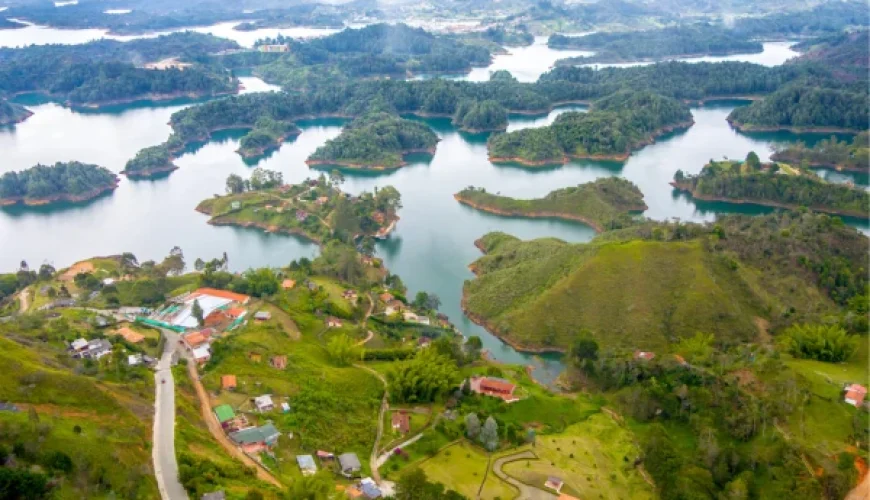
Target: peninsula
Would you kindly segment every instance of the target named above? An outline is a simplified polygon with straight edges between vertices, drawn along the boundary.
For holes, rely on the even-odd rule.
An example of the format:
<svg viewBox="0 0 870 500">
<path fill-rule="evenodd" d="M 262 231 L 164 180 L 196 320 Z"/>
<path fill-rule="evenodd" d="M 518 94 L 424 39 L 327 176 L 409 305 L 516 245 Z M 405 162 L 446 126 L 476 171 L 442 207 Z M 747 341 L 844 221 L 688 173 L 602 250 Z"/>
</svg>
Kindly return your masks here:
<svg viewBox="0 0 870 500">
<path fill-rule="evenodd" d="M 780 163 L 760 163 L 755 152 L 750 152 L 745 161 L 712 161 L 705 165 L 699 175 L 685 175 L 680 169 L 676 172 L 672 186 L 681 191 L 689 192 L 695 199 L 744 203 L 791 209 L 803 207 L 831 214 L 868 218 L 867 208 L 870 203 L 870 192 L 845 185 L 826 182 L 808 170 Z"/>
<path fill-rule="evenodd" d="M 22 122 L 32 115 L 33 113 L 22 106 L 9 102 L 4 99 L 0 99 L 0 126 L 5 125 L 9 125 Z"/>
<path fill-rule="evenodd" d="M 437 135 L 425 124 L 405 119 L 386 113 L 370 113 L 354 120 L 344 127 L 340 135 L 317 149 L 306 162 L 309 166 L 322 165 L 331 165 L 356 169 L 382 170 L 399 168 L 406 165 L 405 156 L 414 153 L 434 154 L 438 139 Z"/>
<path fill-rule="evenodd" d="M 141 179 L 152 178 L 161 174 L 170 172 L 178 168 L 172 161 L 173 159 L 170 151 L 166 144 L 159 145 L 145 148 L 139 151 L 134 158 L 128 161 L 124 169 L 121 173 L 132 179 L 136 178 Z"/>
<path fill-rule="evenodd" d="M 597 232 L 624 227 L 632 223 L 630 212 L 640 212 L 647 209 L 643 196 L 638 187 L 629 181 L 618 177 L 608 177 L 573 187 L 556 190 L 539 199 L 521 200 L 492 194 L 483 189 L 469 187 L 454 195 L 455 199 L 463 204 L 482 211 L 501 215 L 537 218 L 542 217 L 563 219 L 580 221 L 593 227 Z"/>
<path fill-rule="evenodd" d="M 839 141 L 834 135 L 829 139 L 821 140 L 812 147 L 808 147 L 802 142 L 793 143 L 778 149 L 770 158 L 775 161 L 796 164 L 805 164 L 809 166 L 828 167 L 846 171 L 867 172 L 870 161 L 870 133 L 865 131 L 856 135 L 851 142 L 845 141 Z"/>
<path fill-rule="evenodd" d="M 8 172 L 0 176 L 0 206 L 23 204 L 31 206 L 46 205 L 63 202 L 80 202 L 92 199 L 117 187 L 119 179 L 116 175 L 104 167 L 72 161 L 73 162 L 58 162 L 51 166 L 39 164 L 19 172 Z"/>
<path fill-rule="evenodd" d="M 352 241 L 363 237 L 386 238 L 395 227 L 398 220 L 397 211 L 400 205 L 400 195 L 396 189 L 390 186 L 383 187 L 374 194 L 365 192 L 357 196 L 351 196 L 337 189 L 339 179 L 328 180 L 325 175 L 294 185 L 285 185 L 279 172 L 256 168 L 248 181 L 232 174 L 227 180 L 227 196 L 218 196 L 202 201 L 195 210 L 210 216 L 209 224 L 258 228 L 271 233 L 296 234 L 322 245 L 331 240 Z"/>
<path fill-rule="evenodd" d="M 244 158 L 254 158 L 262 156 L 268 152 L 279 148 L 282 143 L 289 137 L 297 135 L 302 131 L 292 123 L 281 122 L 268 117 L 261 117 L 256 122 L 253 129 L 248 132 L 240 141 L 240 146 L 237 152 Z"/>
<path fill-rule="evenodd" d="M 490 161 L 496 163 L 505 162 L 518 163 L 528 166 L 540 166 L 565 163 L 572 159 L 588 159 L 625 161 L 633 151 L 652 143 L 661 135 L 675 130 L 690 127 L 693 123 L 691 113 L 686 105 L 674 99 L 649 92 L 624 90 L 594 102 L 590 112 L 568 112 L 557 117 L 553 124 L 545 127 L 533 128 L 492 136 L 488 142 Z"/>
</svg>

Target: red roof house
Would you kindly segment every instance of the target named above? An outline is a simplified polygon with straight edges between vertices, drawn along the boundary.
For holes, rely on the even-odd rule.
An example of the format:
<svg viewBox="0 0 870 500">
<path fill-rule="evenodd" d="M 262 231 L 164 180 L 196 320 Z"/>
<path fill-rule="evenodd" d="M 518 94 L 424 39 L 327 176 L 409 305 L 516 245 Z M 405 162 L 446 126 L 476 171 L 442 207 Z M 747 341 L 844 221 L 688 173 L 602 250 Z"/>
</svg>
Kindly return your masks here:
<svg viewBox="0 0 870 500">
<path fill-rule="evenodd" d="M 517 401 L 520 398 L 514 397 L 515 385 L 503 379 L 494 377 L 472 377 L 470 380 L 470 389 L 476 393 L 500 398 L 507 402 Z"/>
<path fill-rule="evenodd" d="M 397 431 L 402 434 L 407 434 L 410 430 L 410 414 L 405 411 L 397 411 L 392 414 L 392 427 L 394 431 Z"/>
<path fill-rule="evenodd" d="M 850 384 L 845 389 L 844 401 L 856 407 L 860 407 L 862 404 L 867 393 L 867 388 L 861 385 L 857 384 Z"/>
</svg>

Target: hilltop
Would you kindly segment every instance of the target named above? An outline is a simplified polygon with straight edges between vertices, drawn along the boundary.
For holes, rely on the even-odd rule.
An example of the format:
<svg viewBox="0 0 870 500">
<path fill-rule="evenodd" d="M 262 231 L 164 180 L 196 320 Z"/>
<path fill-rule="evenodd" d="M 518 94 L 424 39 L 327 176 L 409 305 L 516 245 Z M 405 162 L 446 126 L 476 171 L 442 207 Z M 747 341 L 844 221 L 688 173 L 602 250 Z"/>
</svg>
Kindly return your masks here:
<svg viewBox="0 0 870 500">
<path fill-rule="evenodd" d="M 490 233 L 476 243 L 486 255 L 471 265 L 478 278 L 464 283 L 463 304 L 468 316 L 513 345 L 530 350 L 565 350 L 581 330 L 589 330 L 602 345 L 665 350 L 670 344 L 697 331 L 711 333 L 722 343 L 749 341 L 757 336 L 756 318 L 766 318 L 775 325 L 792 322 L 801 317 L 815 318 L 831 313 L 866 286 L 866 276 L 855 274 L 840 286 L 828 280 L 842 269 L 863 269 L 868 247 L 867 237 L 825 215 L 785 213 L 758 217 L 724 216 L 713 225 L 648 223 L 603 234 L 587 244 L 571 244 L 555 239 L 524 241 L 502 233 Z"/>
</svg>

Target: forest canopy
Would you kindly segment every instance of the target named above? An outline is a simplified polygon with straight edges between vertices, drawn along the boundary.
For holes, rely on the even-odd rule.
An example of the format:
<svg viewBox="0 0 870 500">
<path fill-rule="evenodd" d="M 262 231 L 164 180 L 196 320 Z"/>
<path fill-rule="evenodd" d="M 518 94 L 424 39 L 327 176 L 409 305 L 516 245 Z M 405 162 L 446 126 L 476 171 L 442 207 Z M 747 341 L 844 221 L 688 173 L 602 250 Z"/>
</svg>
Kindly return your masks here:
<svg viewBox="0 0 870 500">
<path fill-rule="evenodd" d="M 110 171 L 104 167 L 72 161 L 73 162 L 58 162 L 50 166 L 40 164 L 19 172 L 8 172 L 0 176 L 0 203 L 34 200 L 73 200 L 79 197 L 90 198 L 106 190 L 115 188 L 118 178 Z"/>
</svg>

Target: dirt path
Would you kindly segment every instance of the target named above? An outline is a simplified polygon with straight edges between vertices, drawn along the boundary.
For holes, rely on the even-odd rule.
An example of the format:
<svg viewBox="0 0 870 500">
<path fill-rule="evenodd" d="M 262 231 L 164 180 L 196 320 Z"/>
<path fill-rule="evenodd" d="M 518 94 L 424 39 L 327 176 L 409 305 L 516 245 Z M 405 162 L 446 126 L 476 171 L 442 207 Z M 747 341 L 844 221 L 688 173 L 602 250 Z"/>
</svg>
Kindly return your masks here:
<svg viewBox="0 0 870 500">
<path fill-rule="evenodd" d="M 382 437 L 384 428 L 384 416 L 389 407 L 388 398 L 387 381 L 380 373 L 368 367 L 358 364 L 353 366 L 355 366 L 371 373 L 377 377 L 384 384 L 384 393 L 381 404 L 378 417 L 378 427 L 376 437 L 370 457 L 370 467 L 373 480 L 379 484 L 382 482 L 378 469 L 378 452 L 380 441 Z"/>
<path fill-rule="evenodd" d="M 26 313 L 29 307 L 29 297 L 28 288 L 25 287 L 19 294 L 19 313 L 23 314 Z"/>
<path fill-rule="evenodd" d="M 499 458 L 493 464 L 492 470 L 498 478 L 510 484 L 520 491 L 520 495 L 516 498 L 519 500 L 556 500 L 558 496 L 541 489 L 527 485 L 506 474 L 502 469 L 503 465 L 509 462 L 525 459 L 536 460 L 539 458 L 532 452 L 528 450 Z"/>
<path fill-rule="evenodd" d="M 846 495 L 845 500 L 865 500 L 870 498 L 870 474 L 866 474 L 861 482 L 853 489 Z"/>
<path fill-rule="evenodd" d="M 365 344 L 371 340 L 373 338 L 374 334 L 370 329 L 367 333 L 367 337 L 356 344 L 357 346 L 361 346 Z"/>
<path fill-rule="evenodd" d="M 282 487 L 281 483 L 270 473 L 264 469 L 261 465 L 242 452 L 235 444 L 231 442 L 216 419 L 212 411 L 208 395 L 199 379 L 194 362 L 188 362 L 187 366 L 190 379 L 195 388 L 199 402 L 202 416 L 210 432 L 218 443 L 232 456 L 243 462 L 247 466 L 255 467 L 258 479 L 268 482 L 280 488 Z"/>
</svg>

